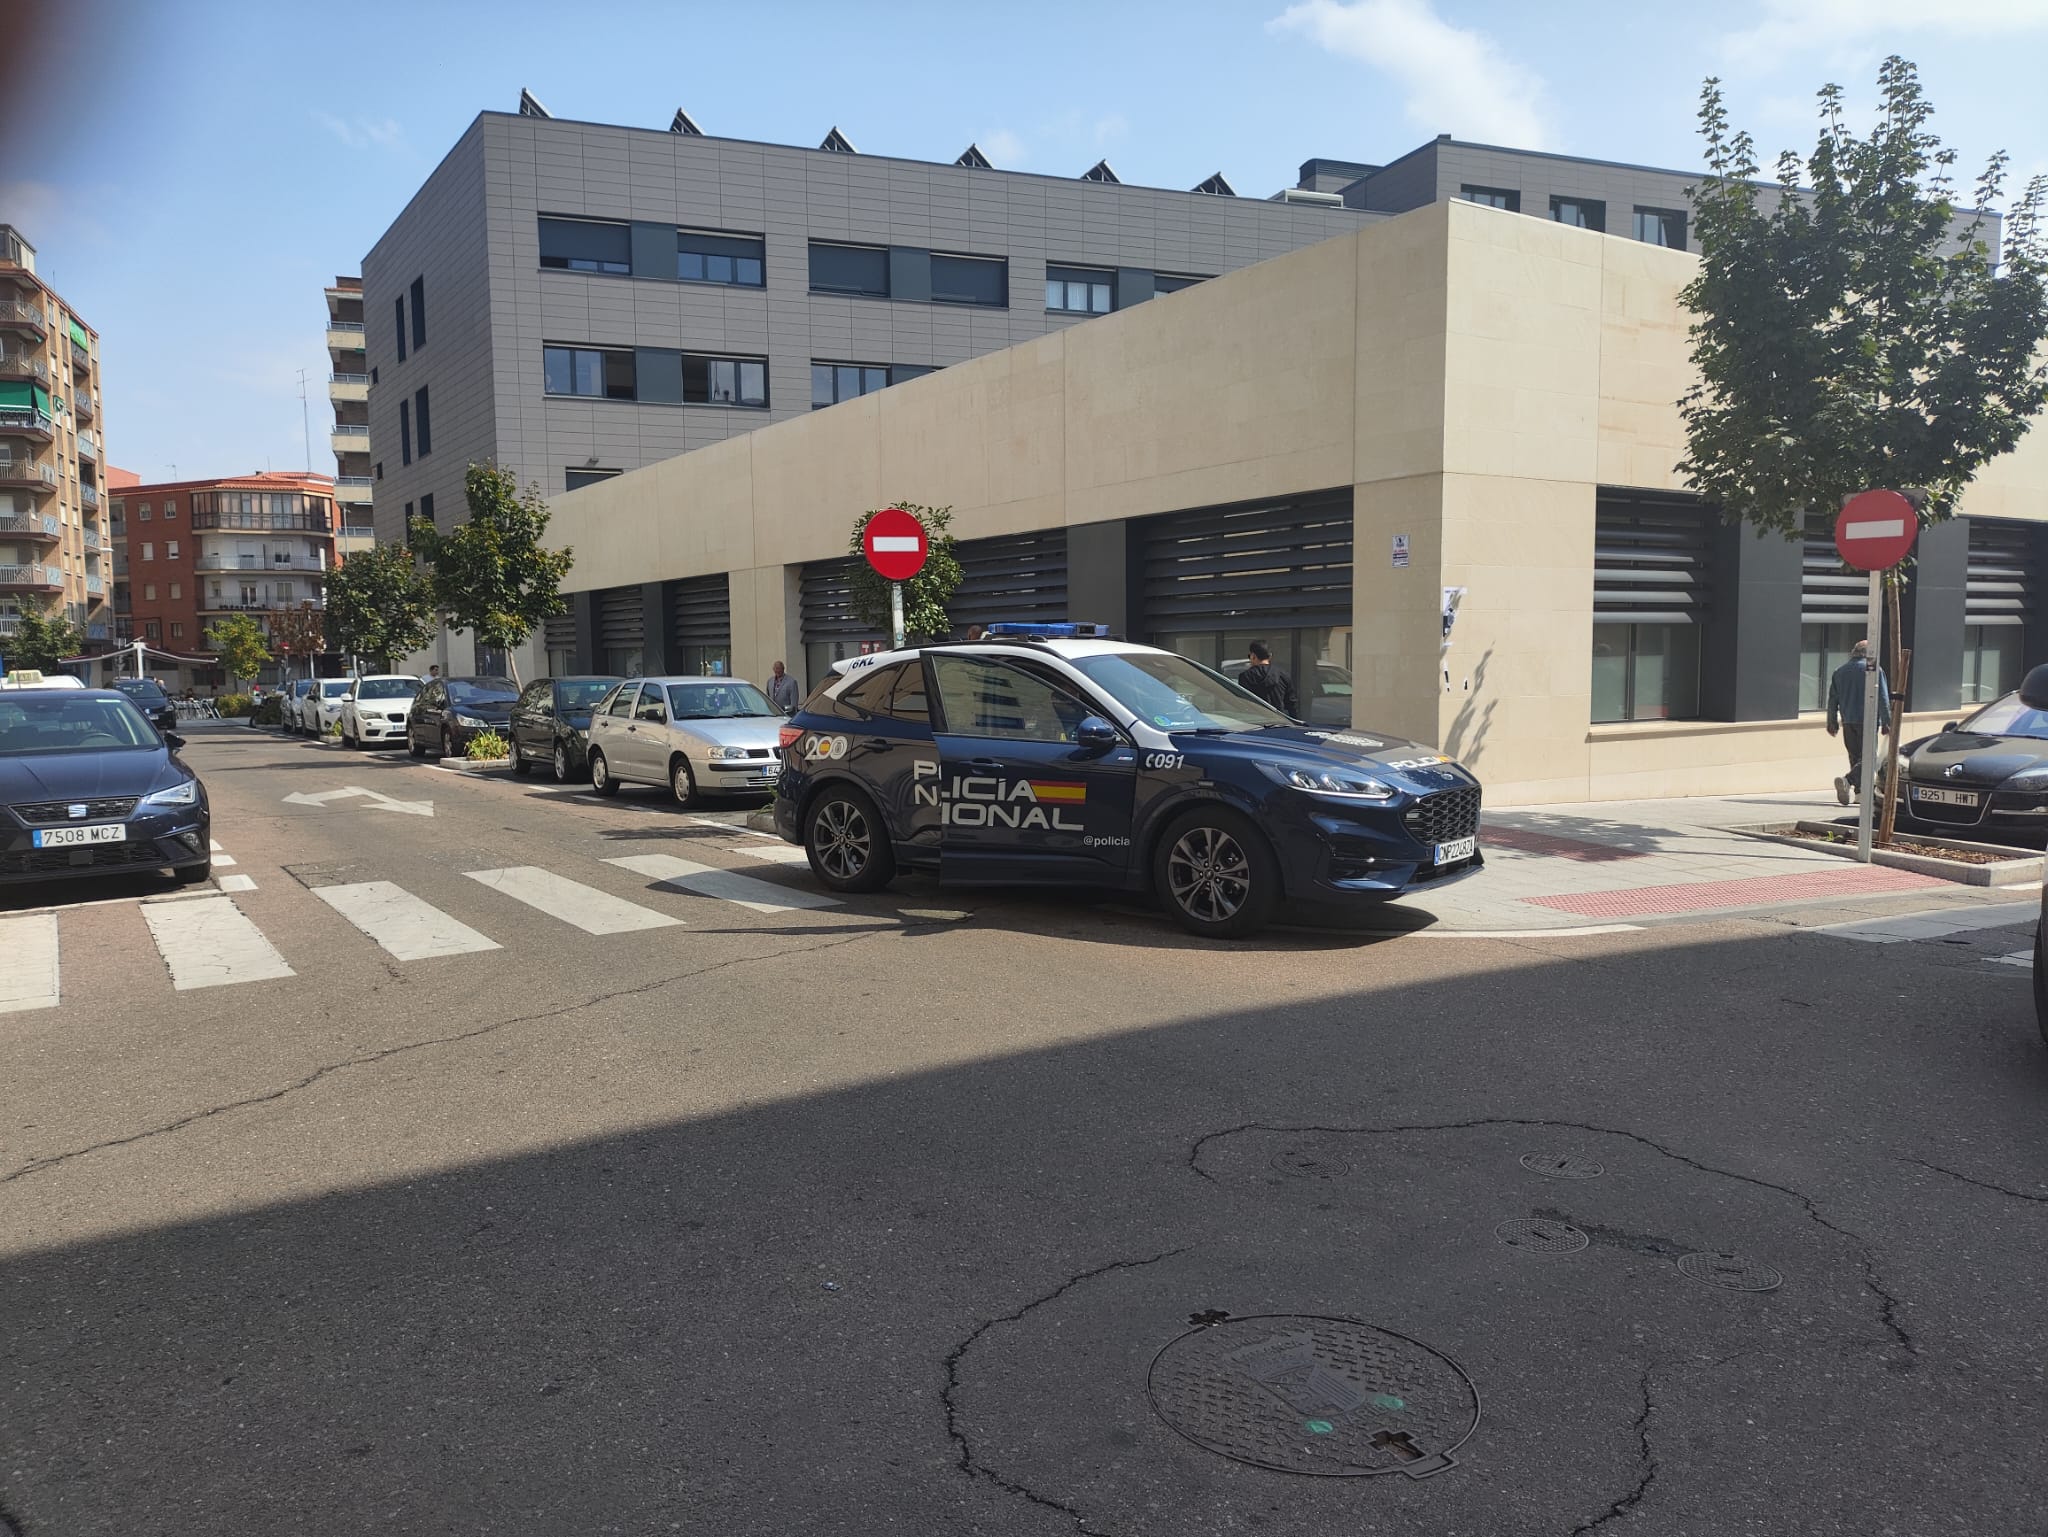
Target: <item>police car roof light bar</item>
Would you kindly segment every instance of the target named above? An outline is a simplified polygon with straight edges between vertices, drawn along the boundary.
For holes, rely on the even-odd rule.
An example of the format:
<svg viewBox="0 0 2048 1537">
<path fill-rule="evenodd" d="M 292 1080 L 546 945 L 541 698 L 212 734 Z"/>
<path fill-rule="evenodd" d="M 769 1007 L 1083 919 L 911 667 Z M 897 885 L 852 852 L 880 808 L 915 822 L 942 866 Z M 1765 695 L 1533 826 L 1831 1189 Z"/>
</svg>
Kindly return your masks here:
<svg viewBox="0 0 2048 1537">
<path fill-rule="evenodd" d="M 989 638 L 1087 638 L 1110 639 L 1109 626 L 1095 623 L 1004 622 L 988 625 L 985 632 Z"/>
</svg>

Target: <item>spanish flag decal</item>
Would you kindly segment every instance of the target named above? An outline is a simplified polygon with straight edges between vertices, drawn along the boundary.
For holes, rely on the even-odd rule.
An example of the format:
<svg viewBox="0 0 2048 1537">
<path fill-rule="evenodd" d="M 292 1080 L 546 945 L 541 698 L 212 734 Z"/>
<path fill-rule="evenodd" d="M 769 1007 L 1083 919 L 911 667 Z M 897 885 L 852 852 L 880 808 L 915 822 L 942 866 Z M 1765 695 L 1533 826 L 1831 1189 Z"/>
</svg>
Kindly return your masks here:
<svg viewBox="0 0 2048 1537">
<path fill-rule="evenodd" d="M 1077 805 L 1085 803 L 1086 788 L 1084 783 L 1078 782 L 1029 780 L 1034 799 L 1044 803 Z"/>
</svg>

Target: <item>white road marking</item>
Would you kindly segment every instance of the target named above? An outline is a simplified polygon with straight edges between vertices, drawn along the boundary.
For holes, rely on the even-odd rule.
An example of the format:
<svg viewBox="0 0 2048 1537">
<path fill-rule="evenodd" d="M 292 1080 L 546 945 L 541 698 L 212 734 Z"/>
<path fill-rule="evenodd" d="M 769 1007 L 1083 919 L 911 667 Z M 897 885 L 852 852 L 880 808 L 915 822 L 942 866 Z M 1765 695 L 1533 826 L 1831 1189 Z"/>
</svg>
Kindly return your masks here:
<svg viewBox="0 0 2048 1537">
<path fill-rule="evenodd" d="M 251 876 L 240 874 L 217 877 L 216 884 L 218 890 L 224 893 L 244 892 L 256 889 L 256 883 Z M 222 862 L 216 858 L 216 863 Z"/>
<path fill-rule="evenodd" d="M 467 877 L 594 935 L 643 930 L 679 925 L 682 920 L 623 900 L 589 886 L 563 878 L 541 868 L 528 866 L 466 872 Z"/>
<path fill-rule="evenodd" d="M 1977 930 L 2033 923 L 2042 911 L 2038 902 L 1956 907 L 1887 916 L 1818 927 L 1812 931 L 1850 940 L 1886 944 L 1941 938 Z"/>
<path fill-rule="evenodd" d="M 215 854 L 222 852 L 222 845 L 216 840 L 209 840 L 210 851 Z"/>
<path fill-rule="evenodd" d="M 178 991 L 294 976 L 294 971 L 257 928 L 226 896 L 218 896 L 182 903 L 145 904 L 141 910 Z"/>
<path fill-rule="evenodd" d="M 60 999 L 58 921 L 54 913 L 0 919 L 0 1013 L 34 1010 L 56 1006 Z"/>
<path fill-rule="evenodd" d="M 828 908 L 843 905 L 835 898 L 818 893 L 785 887 L 733 871 L 707 866 L 672 856 L 659 854 L 611 858 L 605 862 L 657 879 L 663 886 L 726 901 L 758 913 L 771 914 L 795 910 Z"/>
<path fill-rule="evenodd" d="M 219 850 L 217 845 L 211 855 L 211 864 L 217 868 L 226 867 L 231 868 L 237 865 L 238 861 L 234 857 Z"/>
<path fill-rule="evenodd" d="M 690 816 L 685 819 L 700 825 L 715 827 L 722 831 L 770 839 L 781 842 L 780 835 L 772 832 L 765 832 L 738 824 L 707 816 Z"/>
<path fill-rule="evenodd" d="M 1504 930 L 1465 930 L 1429 929 L 1389 937 L 1415 937 L 1439 939 L 1528 939 L 1562 937 L 1580 937 L 1640 931 L 1643 925 L 1619 924 Z"/>
<path fill-rule="evenodd" d="M 358 786 L 350 786 L 321 792 L 298 792 L 281 797 L 284 803 L 314 807 L 324 807 L 330 801 L 366 796 L 372 803 L 371 809 L 380 809 L 407 814 L 431 817 L 434 813 L 432 801 L 400 801 L 376 791 Z"/>
<path fill-rule="evenodd" d="M 804 849 L 778 841 L 774 846 L 743 846 L 730 849 L 730 853 L 775 864 L 798 866 L 808 866 L 808 857 Z"/>
<path fill-rule="evenodd" d="M 398 960 L 412 960 L 500 949 L 497 943 L 393 883 L 384 880 L 313 888 L 313 894 L 340 913 Z"/>
<path fill-rule="evenodd" d="M 2034 956 L 2032 950 L 2023 950 L 2006 955 L 1990 958 L 1995 963 L 2032 969 Z"/>
</svg>

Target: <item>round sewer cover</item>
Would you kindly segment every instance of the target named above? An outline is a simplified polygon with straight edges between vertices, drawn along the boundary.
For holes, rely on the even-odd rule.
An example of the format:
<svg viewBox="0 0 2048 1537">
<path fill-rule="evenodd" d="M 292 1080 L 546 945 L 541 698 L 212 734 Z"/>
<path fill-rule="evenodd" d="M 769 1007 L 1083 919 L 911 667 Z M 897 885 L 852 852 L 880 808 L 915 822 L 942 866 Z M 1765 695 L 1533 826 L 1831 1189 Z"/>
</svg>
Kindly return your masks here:
<svg viewBox="0 0 2048 1537">
<path fill-rule="evenodd" d="M 1475 1388 L 1451 1359 L 1403 1335 L 1346 1319 L 1306 1315 L 1262 1315 L 1191 1330 L 1168 1343 L 1154 1359 L 1147 1380 L 1152 1408 L 1169 1427 L 1196 1445 L 1237 1461 L 1276 1471 L 1318 1476 L 1365 1477 L 1396 1473 L 1423 1478 L 1455 1465 L 1452 1454 L 1476 1429 L 1481 1409 Z"/>
<path fill-rule="evenodd" d="M 1725 1253 L 1697 1252 L 1684 1255 L 1677 1261 L 1678 1270 L 1689 1278 L 1721 1288 L 1749 1292 L 1763 1292 L 1777 1289 L 1782 1283 L 1782 1275 L 1770 1266 Z"/>
<path fill-rule="evenodd" d="M 1563 1222 L 1546 1219 L 1514 1219 L 1500 1223 L 1494 1230 L 1495 1236 L 1510 1247 L 1542 1253 L 1572 1253 L 1586 1248 L 1590 1241 L 1587 1234 Z"/>
<path fill-rule="evenodd" d="M 1542 1153 L 1530 1153 L 1522 1156 L 1518 1161 L 1524 1169 L 1545 1177 L 1565 1179 L 1585 1179 L 1601 1176 L 1605 1167 L 1597 1161 L 1574 1154 Z"/>
<path fill-rule="evenodd" d="M 1343 1176 L 1349 1172 L 1349 1166 L 1341 1160 L 1316 1153 L 1307 1147 L 1294 1147 L 1279 1152 L 1270 1159 L 1271 1166 L 1280 1173 L 1294 1177 L 1329 1179 Z"/>
</svg>

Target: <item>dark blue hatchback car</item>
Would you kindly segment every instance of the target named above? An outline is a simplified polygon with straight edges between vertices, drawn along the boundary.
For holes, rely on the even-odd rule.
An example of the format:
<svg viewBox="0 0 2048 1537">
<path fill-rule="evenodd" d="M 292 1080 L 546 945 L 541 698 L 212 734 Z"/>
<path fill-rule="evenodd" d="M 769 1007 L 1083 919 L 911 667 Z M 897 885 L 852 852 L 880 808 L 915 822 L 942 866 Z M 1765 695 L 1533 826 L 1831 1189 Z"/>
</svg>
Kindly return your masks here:
<svg viewBox="0 0 2048 1537">
<path fill-rule="evenodd" d="M 1182 925 L 1199 936 L 1238 937 L 1258 931 L 1285 901 L 1328 909 L 1355 908 L 1477 872 L 1481 789 L 1471 773 L 1429 749 L 1370 731 L 1299 726 L 1223 676 L 1170 652 L 1113 640 L 994 637 L 986 641 L 926 646 L 861 658 L 812 694 L 781 733 L 784 768 L 775 809 L 778 832 L 806 849 L 814 874 L 835 891 L 874 891 L 904 868 L 935 872 L 944 882 L 1088 885 L 1155 894 Z"/>
</svg>

